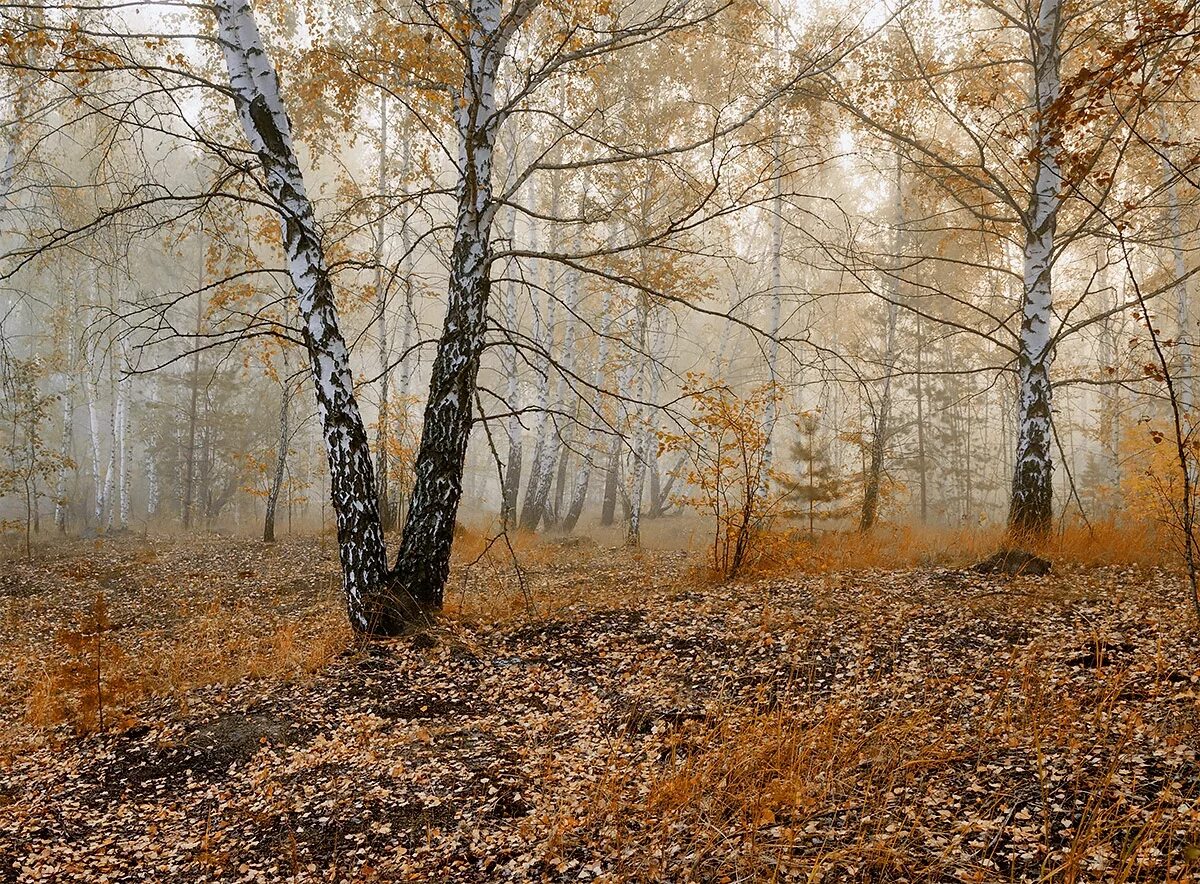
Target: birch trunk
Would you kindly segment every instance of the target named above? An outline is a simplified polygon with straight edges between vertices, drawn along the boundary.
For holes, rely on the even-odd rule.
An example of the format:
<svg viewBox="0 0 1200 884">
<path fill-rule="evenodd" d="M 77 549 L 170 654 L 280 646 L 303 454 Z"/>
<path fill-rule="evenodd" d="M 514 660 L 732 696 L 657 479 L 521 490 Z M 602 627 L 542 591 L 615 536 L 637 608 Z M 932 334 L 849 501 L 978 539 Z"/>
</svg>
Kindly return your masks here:
<svg viewBox="0 0 1200 884">
<path fill-rule="evenodd" d="M 181 516 L 182 528 L 186 531 L 190 529 L 194 504 L 196 469 L 196 441 L 198 419 L 200 363 L 199 336 L 202 329 L 204 304 L 203 296 L 205 264 L 205 245 L 203 233 L 201 228 L 198 247 L 199 257 L 197 288 L 197 298 L 192 356 L 189 398 L 187 451 L 181 507 Z"/>
<path fill-rule="evenodd" d="M 781 325 L 782 297 L 782 255 L 784 234 L 783 219 L 783 154 L 781 134 L 777 130 L 773 139 L 776 169 L 774 180 L 775 190 L 772 211 L 771 296 L 770 309 L 770 340 L 768 346 L 768 368 L 769 382 L 773 388 L 778 386 L 779 336 Z M 765 441 L 757 493 L 764 497 L 768 492 L 774 453 L 773 435 L 778 415 L 778 403 L 776 395 L 768 397 L 763 420 L 763 434 Z"/>
<path fill-rule="evenodd" d="M 553 352 L 557 311 L 556 279 L 552 279 L 544 294 L 544 310 L 536 318 L 535 338 L 541 351 L 539 362 L 539 383 L 536 393 L 536 409 L 539 415 L 529 477 L 519 523 L 521 530 L 535 531 L 543 518 L 545 510 L 545 495 L 549 485 L 548 471 L 553 468 L 549 461 L 553 447 L 551 439 L 556 430 L 550 411 L 550 398 L 553 364 Z M 539 249 L 537 219 L 531 216 L 529 223 L 530 248 L 535 252 Z M 550 217 L 557 215 L 558 185 L 556 179 L 552 191 Z M 540 281 L 540 272 L 535 275 L 535 283 Z M 535 203 L 531 185 L 531 204 Z"/>
<path fill-rule="evenodd" d="M 390 381 L 391 377 L 386 295 L 386 276 L 384 270 L 384 252 L 386 241 L 386 221 L 384 209 L 387 195 L 388 106 L 386 92 L 380 91 L 380 147 L 378 177 L 379 213 L 374 232 L 375 289 L 377 316 L 378 357 L 380 362 L 380 378 L 375 448 L 378 508 L 383 528 L 392 529 L 389 495 L 389 463 L 388 448 L 390 435 L 389 412 Z"/>
<path fill-rule="evenodd" d="M 633 432 L 637 433 L 632 468 L 632 480 L 628 497 L 629 505 L 626 533 L 626 545 L 640 546 L 640 530 L 641 506 L 650 438 L 650 426 L 644 402 L 646 389 L 646 376 L 651 358 L 648 348 L 649 303 L 646 294 L 638 294 L 638 309 L 635 315 L 635 338 L 637 342 L 637 369 L 634 381 L 632 397 L 634 401 Z"/>
<path fill-rule="evenodd" d="M 454 117 L 459 135 L 457 206 L 446 315 L 431 373 L 421 441 L 415 465 L 415 482 L 395 568 L 396 580 L 423 609 L 440 609 L 449 568 L 456 516 L 462 493 L 463 467 L 472 424 L 472 409 L 484 339 L 490 290 L 491 230 L 496 208 L 492 179 L 494 150 L 501 120 L 495 101 L 496 77 L 507 37 L 521 23 L 516 8 L 503 20 L 500 0 L 472 0 L 469 15 L 463 87 L 454 98 Z"/>
<path fill-rule="evenodd" d="M 877 520 L 886 446 L 888 440 L 893 380 L 896 357 L 896 337 L 900 291 L 898 275 L 903 241 L 902 232 L 904 223 L 901 158 L 897 151 L 893 200 L 893 245 L 896 267 L 889 276 L 889 299 L 886 322 L 883 387 L 875 417 L 875 424 L 871 447 L 870 463 L 865 477 L 863 503 L 859 527 L 861 532 L 869 531 Z"/>
<path fill-rule="evenodd" d="M 147 497 L 146 510 L 148 519 L 157 516 L 158 512 L 160 491 L 159 486 L 156 458 L 148 453 L 146 462 L 147 478 Z"/>
<path fill-rule="evenodd" d="M 403 431 L 407 432 L 411 418 L 409 401 L 411 390 L 414 367 L 419 364 L 420 350 L 412 352 L 416 342 L 417 326 L 417 316 L 414 300 L 416 294 L 412 276 L 414 262 L 412 252 L 414 247 L 409 222 L 405 219 L 401 227 L 401 243 L 404 256 L 402 266 L 402 272 L 405 300 L 399 385 L 400 414 Z M 404 503 L 402 494 L 398 494 L 396 500 L 388 499 L 391 512 L 381 514 L 384 522 L 394 528 L 402 517 Z M 411 168 L 411 141 L 406 137 L 403 142 L 403 163 L 402 180 L 406 180 Z"/>
<path fill-rule="evenodd" d="M 105 502 L 101 471 L 101 450 L 99 416 L 97 405 L 98 391 L 94 373 L 95 367 L 95 344 L 92 340 L 87 347 L 88 356 L 85 361 L 85 394 L 87 402 L 90 457 L 92 479 L 95 497 L 94 506 L 94 516 L 97 529 L 102 526 L 102 520 L 105 509 Z"/>
<path fill-rule="evenodd" d="M 601 330 L 597 350 L 597 356 L 592 375 L 592 387 L 594 391 L 593 413 L 584 450 L 585 454 L 574 482 L 568 508 L 561 526 L 564 533 L 570 533 L 575 529 L 582 514 L 586 501 L 594 459 L 597 455 L 597 448 L 602 420 L 602 400 L 601 391 L 607 366 L 611 326 L 612 286 L 605 286 L 601 315 Z"/>
<path fill-rule="evenodd" d="M 925 344 L 922 318 L 916 316 L 915 379 L 917 462 L 920 522 L 924 525 L 928 520 L 928 490 L 924 393 L 924 375 L 923 352 Z"/>
<path fill-rule="evenodd" d="M 1062 178 L 1059 160 L 1060 147 L 1052 120 L 1053 107 L 1060 94 L 1060 37 L 1062 0 L 1041 0 L 1032 36 L 1035 115 L 1032 128 L 1032 145 L 1036 171 L 1025 221 L 1024 278 L 1021 333 L 1019 343 L 1018 374 L 1019 384 L 1017 441 L 1008 526 L 1014 534 L 1042 535 L 1049 529 L 1052 517 L 1052 429 L 1050 368 L 1051 358 L 1052 270 L 1058 212 L 1062 199 Z"/>
<path fill-rule="evenodd" d="M 504 370 L 507 382 L 506 401 L 511 413 L 506 422 L 506 429 L 508 448 L 502 491 L 501 520 L 505 529 L 511 525 L 517 514 L 517 507 L 523 464 L 523 430 L 520 411 L 519 355 L 515 342 L 503 350 Z M 510 335 L 516 336 L 519 322 L 518 305 L 518 288 L 514 280 L 508 279 L 505 285 L 505 326 Z M 508 223 L 508 241 L 515 245 L 516 223 L 516 213 L 510 209 Z"/>
<path fill-rule="evenodd" d="M 59 452 L 60 461 L 56 480 L 55 495 L 55 526 L 59 533 L 66 533 L 68 517 L 67 480 L 73 437 L 74 413 L 74 386 L 69 373 L 65 379 L 65 387 L 62 397 L 63 404 L 62 421 L 62 429 Z M 76 370 L 74 355 L 74 340 L 72 336 L 68 343 L 67 364 L 71 373 Z"/>
<path fill-rule="evenodd" d="M 129 421 L 129 376 L 124 374 L 118 383 L 118 403 L 119 425 L 118 429 L 119 461 L 117 484 L 117 492 L 119 497 L 118 518 L 117 527 L 123 529 L 129 525 L 131 508 L 130 494 L 131 478 L 131 463 Z"/>
<path fill-rule="evenodd" d="M 103 526 L 107 529 L 113 528 L 115 517 L 115 508 L 113 500 L 113 492 L 119 464 L 118 433 L 118 424 L 122 405 L 119 392 L 114 396 L 112 377 L 112 368 L 110 361 L 109 372 L 109 393 L 113 404 L 109 414 L 109 457 L 104 476 L 104 498 L 106 506 L 106 518 Z"/>
<path fill-rule="evenodd" d="M 1165 114 L 1160 108 L 1158 116 L 1160 139 L 1164 144 L 1160 159 L 1162 179 L 1167 198 L 1167 232 L 1171 242 L 1172 266 L 1177 313 L 1178 345 L 1180 362 L 1178 387 L 1180 391 L 1180 403 L 1184 410 L 1190 411 L 1194 404 L 1194 392 L 1191 315 L 1181 211 L 1173 159 L 1170 146 L 1171 134 Z"/>
<path fill-rule="evenodd" d="M 265 53 L 250 0 L 217 0 L 215 6 L 220 40 L 236 108 L 245 135 L 263 169 L 265 183 L 280 214 L 284 248 L 313 377 L 330 476 L 330 496 L 335 511 L 340 559 L 351 624 L 360 631 L 391 633 L 400 627 L 394 606 L 377 596 L 388 573 L 371 453 L 354 392 L 347 348 L 340 330 L 337 307 L 319 233 L 293 145 L 289 121 L 273 65 Z"/>
<path fill-rule="evenodd" d="M 263 541 L 269 543 L 275 542 L 275 525 L 278 502 L 284 479 L 288 447 L 289 427 L 290 391 L 286 378 L 281 386 L 281 399 L 279 425 L 279 434 L 277 446 L 277 456 L 274 474 L 267 498 L 264 522 Z"/>
</svg>

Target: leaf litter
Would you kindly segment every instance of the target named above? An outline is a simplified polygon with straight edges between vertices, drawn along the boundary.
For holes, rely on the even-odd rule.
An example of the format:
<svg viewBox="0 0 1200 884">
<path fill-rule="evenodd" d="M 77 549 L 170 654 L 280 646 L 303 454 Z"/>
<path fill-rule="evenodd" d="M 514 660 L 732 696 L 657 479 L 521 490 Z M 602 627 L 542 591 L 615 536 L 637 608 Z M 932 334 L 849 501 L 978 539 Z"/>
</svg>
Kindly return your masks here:
<svg viewBox="0 0 1200 884">
<path fill-rule="evenodd" d="M 343 625 L 332 548 L 294 539 L 269 549 L 246 540 L 210 539 L 67 544 L 46 560 L 13 564 L 0 589 L 7 625 L 0 647 L 0 881 L 791 881 L 1188 881 L 1200 866 L 1200 765 L 1200 644 L 1177 576 L 1145 568 L 1062 569 L 1048 576 L 1004 578 L 951 569 L 840 572 L 714 585 L 696 576 L 685 555 L 584 548 L 541 554 L 524 571 L 528 600 L 500 570 L 457 572 L 449 615 L 434 630 L 360 646 Z M 109 658 L 111 725 L 100 731 L 60 696 L 83 691 L 62 664 L 97 635 L 122 652 Z M 79 623 L 98 593 L 105 597 L 107 626 L 90 633 Z"/>
</svg>

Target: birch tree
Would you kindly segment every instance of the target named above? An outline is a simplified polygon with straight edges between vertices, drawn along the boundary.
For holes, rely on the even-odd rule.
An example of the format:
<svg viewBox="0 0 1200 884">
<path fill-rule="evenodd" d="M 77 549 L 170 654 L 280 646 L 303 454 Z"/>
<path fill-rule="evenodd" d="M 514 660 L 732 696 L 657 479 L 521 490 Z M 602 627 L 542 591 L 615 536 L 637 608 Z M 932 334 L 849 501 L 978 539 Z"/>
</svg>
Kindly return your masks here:
<svg viewBox="0 0 1200 884">
<path fill-rule="evenodd" d="M 291 136 L 291 128 L 276 74 L 264 48 L 249 0 L 219 0 L 215 5 L 219 39 L 229 77 L 230 90 L 245 137 L 263 172 L 263 183 L 279 211 L 284 247 L 312 375 L 330 473 L 331 496 L 336 514 L 339 552 L 350 620 L 358 630 L 387 632 L 396 629 L 393 606 L 375 606 L 388 572 L 371 455 L 354 391 L 347 348 L 341 331 L 323 246 Z"/>
</svg>

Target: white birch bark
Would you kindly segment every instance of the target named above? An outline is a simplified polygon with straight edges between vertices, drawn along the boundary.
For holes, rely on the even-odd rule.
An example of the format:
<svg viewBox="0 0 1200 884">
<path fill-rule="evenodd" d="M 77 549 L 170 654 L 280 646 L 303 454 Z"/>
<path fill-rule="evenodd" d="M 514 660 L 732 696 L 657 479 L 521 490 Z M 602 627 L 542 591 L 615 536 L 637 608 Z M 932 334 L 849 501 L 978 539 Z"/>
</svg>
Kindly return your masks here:
<svg viewBox="0 0 1200 884">
<path fill-rule="evenodd" d="M 114 525 L 116 514 L 116 506 L 114 506 L 113 494 L 119 463 L 118 434 L 118 424 L 120 417 L 121 402 L 119 396 L 113 394 L 113 389 L 110 363 L 109 393 L 113 404 L 109 414 L 109 456 L 104 477 L 104 497 L 106 508 L 105 529 L 111 529 Z"/>
<path fill-rule="evenodd" d="M 1036 170 L 1025 219 L 1024 282 L 1018 369 L 1019 386 L 1017 442 L 1009 520 L 1010 529 L 1018 533 L 1045 533 L 1052 519 L 1052 429 L 1050 369 L 1051 362 L 1052 278 L 1058 211 L 1062 201 L 1062 177 L 1059 158 L 1060 147 L 1052 117 L 1061 90 L 1060 71 L 1061 0 L 1041 0 L 1031 34 L 1034 66 L 1032 144 Z"/>
<path fill-rule="evenodd" d="M 641 504 L 645 479 L 650 438 L 650 426 L 644 401 L 651 358 L 648 336 L 649 306 L 648 296 L 639 292 L 635 320 L 636 359 L 637 365 L 631 396 L 633 403 L 633 431 L 636 435 L 633 455 L 632 474 L 629 495 L 629 508 L 626 532 L 626 544 L 635 546 L 640 544 Z"/>
<path fill-rule="evenodd" d="M 97 528 L 101 527 L 105 506 L 104 489 L 101 474 L 101 449 L 99 415 L 97 404 L 97 386 L 94 373 L 95 367 L 95 340 L 88 342 L 85 363 L 85 393 L 88 417 L 90 460 L 93 487 L 95 496 L 94 513 Z"/>
<path fill-rule="evenodd" d="M 73 438 L 75 385 L 70 378 L 77 369 L 74 357 L 74 337 L 68 332 L 68 348 L 66 356 L 67 371 L 63 393 L 62 429 L 59 452 L 59 463 L 55 491 L 55 527 L 61 534 L 66 532 L 68 516 L 67 479 Z"/>
<path fill-rule="evenodd" d="M 237 113 L 244 133 L 263 170 L 265 183 L 281 216 L 284 249 L 311 368 L 330 475 L 330 494 L 336 517 L 343 580 L 351 623 L 358 630 L 392 632 L 399 628 L 393 605 L 375 608 L 375 597 L 388 575 L 382 528 L 375 493 L 374 471 L 365 430 L 354 393 L 348 351 L 341 333 L 336 305 L 320 236 L 293 144 L 290 125 L 274 68 L 265 52 L 249 0 L 215 0 L 218 31 Z"/>
<path fill-rule="evenodd" d="M 586 502 L 594 460 L 601 455 L 598 444 L 603 418 L 601 410 L 604 379 L 607 366 L 612 323 L 612 286 L 605 286 L 601 312 L 601 326 L 596 359 L 592 374 L 593 402 L 591 407 L 593 411 L 579 469 L 575 477 L 567 511 L 562 524 L 562 530 L 567 533 L 574 530 L 581 516 Z"/>
<path fill-rule="evenodd" d="M 780 345 L 778 340 L 781 326 L 782 308 L 782 258 L 784 239 L 783 212 L 784 208 L 783 193 L 784 178 L 783 157 L 783 139 L 780 119 L 777 113 L 773 137 L 774 183 L 774 196 L 770 210 L 772 214 L 771 276 L 770 311 L 768 353 L 768 379 L 773 389 L 779 384 L 778 366 Z M 778 403 L 776 395 L 771 395 L 766 403 L 762 430 L 765 441 L 757 494 L 764 496 L 769 492 L 770 473 L 774 459 L 774 431 L 778 416 Z M 776 25 L 774 40 L 777 53 L 781 40 L 780 27 Z"/>
<path fill-rule="evenodd" d="M 1190 299 L 1182 225 L 1182 217 L 1173 159 L 1174 151 L 1169 147 L 1171 132 L 1165 113 L 1160 109 L 1158 113 L 1158 120 L 1160 139 L 1164 144 L 1160 157 L 1161 172 L 1167 200 L 1166 226 L 1170 244 L 1178 336 L 1180 405 L 1186 410 L 1192 410 L 1194 403 L 1194 389 L 1192 343 L 1193 323 L 1191 319 Z"/>
<path fill-rule="evenodd" d="M 386 217 L 385 210 L 388 193 L 388 113 L 387 92 L 380 90 L 380 143 L 378 177 L 378 218 L 374 230 L 375 291 L 377 315 L 376 319 L 378 352 L 380 371 L 376 444 L 376 463 L 377 497 L 381 520 L 385 527 L 390 527 L 389 474 L 388 453 L 391 367 L 390 341 L 387 318 L 386 277 L 384 266 L 384 254 L 386 242 Z"/>
<path fill-rule="evenodd" d="M 148 519 L 157 516 L 160 500 L 160 489 L 156 458 L 147 451 L 146 466 L 146 510 Z"/>
<path fill-rule="evenodd" d="M 117 482 L 118 506 L 114 508 L 117 514 L 117 528 L 124 528 L 128 526 L 130 518 L 130 504 L 131 476 L 130 464 L 131 460 L 129 422 L 129 376 L 123 374 L 118 383 L 118 402 L 117 406 L 118 420 L 117 445 L 119 449 Z"/>
<path fill-rule="evenodd" d="M 893 248 L 895 267 L 889 275 L 888 288 L 888 301 L 886 317 L 883 384 L 876 410 L 870 461 L 865 479 L 863 502 L 860 520 L 860 531 L 869 531 L 877 520 L 886 446 L 890 429 L 889 423 L 892 401 L 892 389 L 896 358 L 896 338 L 900 293 L 899 274 L 902 263 L 904 218 L 901 154 L 897 151 L 895 157 L 895 179 L 893 191 Z"/>
<path fill-rule="evenodd" d="M 538 376 L 534 407 L 538 416 L 535 433 L 535 444 L 519 527 L 528 531 L 536 530 L 544 514 L 544 489 L 548 488 L 549 482 L 547 474 L 553 468 L 548 462 L 552 445 L 549 438 L 555 429 L 550 412 L 550 399 L 552 380 L 554 335 L 557 318 L 557 294 L 554 290 L 556 279 L 553 274 L 548 286 L 542 284 L 541 266 L 539 262 L 534 265 L 533 279 L 535 298 L 539 289 L 546 289 L 542 294 L 543 309 L 535 314 L 534 338 L 540 350 Z M 529 219 L 529 249 L 538 252 L 540 245 L 540 232 L 537 219 L 531 215 Z M 556 180 L 552 189 L 550 212 L 551 218 L 557 214 L 558 185 Z M 532 178 L 530 184 L 530 205 L 537 205 Z"/>
<path fill-rule="evenodd" d="M 278 503 L 284 479 L 288 451 L 289 431 L 289 417 L 291 393 L 286 376 L 286 360 L 285 363 L 285 376 L 281 384 L 281 400 L 275 470 L 268 493 L 264 522 L 263 541 L 269 543 L 275 542 L 275 526 Z"/>
<path fill-rule="evenodd" d="M 502 490 L 501 513 L 502 524 L 508 528 L 516 516 L 523 456 L 523 427 L 520 413 L 521 405 L 519 367 L 520 363 L 518 349 L 515 342 L 502 350 L 503 369 L 506 380 L 506 403 L 511 412 L 506 422 L 507 448 L 507 459 Z M 508 279 L 505 284 L 504 323 L 509 334 L 515 337 L 518 333 L 519 320 L 518 287 L 514 280 Z M 509 243 L 515 246 L 516 224 L 516 212 L 510 209 L 508 216 L 507 236 Z M 510 261 L 510 269 L 507 275 L 511 275 L 512 266 Z"/>
<path fill-rule="evenodd" d="M 497 74 L 508 40 L 536 4 L 519 0 L 505 17 L 500 0 L 471 0 L 466 27 L 463 86 L 452 95 L 453 115 L 459 135 L 457 201 L 446 316 L 432 369 L 421 441 L 416 460 L 414 487 L 394 571 L 398 580 L 423 608 L 441 607 L 459 503 L 480 360 L 485 341 L 488 302 L 490 294 L 491 230 L 497 206 L 492 183 L 494 151 L 502 119 L 495 96 Z"/>
</svg>

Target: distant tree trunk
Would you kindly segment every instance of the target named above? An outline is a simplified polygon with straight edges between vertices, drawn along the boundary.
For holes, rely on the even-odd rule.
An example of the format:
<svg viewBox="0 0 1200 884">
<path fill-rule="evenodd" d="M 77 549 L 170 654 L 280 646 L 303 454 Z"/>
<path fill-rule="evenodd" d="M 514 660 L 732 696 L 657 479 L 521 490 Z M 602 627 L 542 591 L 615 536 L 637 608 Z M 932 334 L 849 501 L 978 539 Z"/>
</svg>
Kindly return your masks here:
<svg viewBox="0 0 1200 884">
<path fill-rule="evenodd" d="M 402 340 L 402 358 L 400 368 L 399 395 L 403 429 L 407 432 L 411 419 L 410 398 L 414 368 L 419 363 L 420 351 L 412 352 L 416 343 L 417 327 L 417 315 L 415 301 L 415 289 L 412 278 L 413 259 L 412 254 L 413 244 L 409 224 L 406 219 L 401 228 L 401 241 L 404 254 L 402 275 L 405 297 L 405 307 Z M 398 493 L 395 498 L 389 495 L 390 513 L 383 515 L 385 522 L 391 526 L 398 525 L 403 511 L 403 495 Z M 406 177 L 411 166 L 411 151 L 409 138 L 404 138 L 404 174 Z"/>
<path fill-rule="evenodd" d="M 649 466 L 650 486 L 650 507 L 647 514 L 647 518 L 653 519 L 661 517 L 663 511 L 663 501 L 661 477 L 657 458 L 651 458 Z"/>
<path fill-rule="evenodd" d="M 506 528 L 511 525 L 516 517 L 521 478 L 523 467 L 523 428 L 520 410 L 519 355 L 515 339 L 510 346 L 504 348 L 502 354 L 507 385 L 506 403 L 511 412 L 506 422 L 508 448 L 502 488 L 501 523 Z M 518 286 L 510 279 L 505 282 L 505 326 L 510 335 L 516 336 L 519 321 L 518 306 Z M 510 209 L 508 219 L 508 241 L 515 244 L 515 211 Z"/>
<path fill-rule="evenodd" d="M 198 489 L 198 497 L 204 530 L 211 530 L 214 514 L 212 488 L 212 480 L 215 457 L 213 436 L 217 426 L 212 417 L 212 405 L 209 391 L 206 390 L 203 399 L 203 410 L 200 431 Z"/>
<path fill-rule="evenodd" d="M 637 367 L 632 396 L 634 404 L 633 430 L 635 441 L 632 480 L 628 497 L 629 505 L 625 539 L 627 545 L 635 546 L 640 545 L 640 525 L 643 489 L 650 442 L 650 425 L 644 402 L 646 395 L 646 376 L 650 368 L 651 356 L 648 339 L 649 305 L 648 295 L 639 292 L 637 310 L 635 316 L 635 331 Z"/>
<path fill-rule="evenodd" d="M 55 526 L 59 533 L 66 533 L 68 520 L 67 480 L 73 437 L 74 411 L 74 384 L 68 375 L 65 389 L 62 395 L 63 408 L 62 417 L 62 430 L 59 449 L 59 464 L 55 489 Z M 67 358 L 68 372 L 73 374 L 79 367 L 75 365 L 74 354 L 74 338 L 69 335 Z"/>
<path fill-rule="evenodd" d="M 601 325 L 596 358 L 592 374 L 593 400 L 593 412 L 582 459 L 573 486 L 569 505 L 561 527 L 565 533 L 571 533 L 577 525 L 585 506 L 594 461 L 599 455 L 597 448 L 601 426 L 603 422 L 601 392 L 604 382 L 607 365 L 612 323 L 612 286 L 605 286 L 601 314 Z"/>
<path fill-rule="evenodd" d="M 875 413 L 875 423 L 870 452 L 870 461 L 865 478 L 863 503 L 859 527 L 862 532 L 868 532 L 877 521 L 881 486 L 889 427 L 893 379 L 896 357 L 896 338 L 900 291 L 898 274 L 901 261 L 902 232 L 904 223 L 901 156 L 897 150 L 893 202 L 893 239 L 896 267 L 889 276 L 889 294 L 886 320 L 883 386 Z"/>
<path fill-rule="evenodd" d="M 118 479 L 119 511 L 119 520 L 118 527 L 125 528 L 129 525 L 131 513 L 131 482 L 132 464 L 130 422 L 130 408 L 129 375 L 120 378 L 118 399 L 119 405 L 119 434 L 120 457 Z"/>
<path fill-rule="evenodd" d="M 923 351 L 925 344 L 922 320 L 918 315 L 916 321 L 915 372 L 916 426 L 917 448 L 917 470 L 918 476 L 920 521 L 924 525 L 928 520 L 927 465 L 925 438 L 926 431 L 924 410 L 923 367 Z"/>
<path fill-rule="evenodd" d="M 391 370 L 387 315 L 387 288 L 384 269 L 384 251 L 386 243 L 386 215 L 382 205 L 388 194 L 387 161 L 388 139 L 388 115 L 387 92 L 380 90 L 380 145 L 378 179 L 379 214 L 375 227 L 374 258 L 375 262 L 375 290 L 377 314 L 376 318 L 380 367 L 380 380 L 378 414 L 376 433 L 376 467 L 378 509 L 384 530 L 393 528 L 389 496 L 389 442 L 390 438 L 389 405 Z"/>
<path fill-rule="evenodd" d="M 1160 158 L 1162 178 L 1167 197 L 1167 229 L 1170 236 L 1173 265 L 1174 293 L 1176 299 L 1179 359 L 1180 365 L 1178 383 L 1180 404 L 1184 411 L 1190 411 L 1194 404 L 1194 387 L 1192 349 L 1192 324 L 1181 211 L 1173 159 L 1175 151 L 1165 145 Z M 1160 140 L 1168 146 L 1172 141 L 1170 129 L 1165 114 L 1160 107 L 1158 114 Z"/>
<path fill-rule="evenodd" d="M 288 450 L 290 391 L 286 376 L 281 386 L 281 398 L 278 439 L 275 470 L 271 486 L 267 497 L 264 524 L 263 541 L 269 543 L 275 542 L 275 527 L 276 513 L 279 497 L 283 484 Z"/>
<path fill-rule="evenodd" d="M 312 373 L 329 468 L 331 498 L 336 514 L 339 551 L 350 622 L 359 631 L 392 633 L 401 627 L 395 604 L 377 597 L 389 574 L 370 449 L 354 392 L 347 347 L 340 331 L 337 308 L 320 237 L 291 138 L 290 126 L 274 69 L 263 47 L 249 0 L 215 0 L 221 46 L 229 75 L 232 96 L 246 137 L 262 166 L 265 183 L 280 213 L 284 247 Z"/>
<path fill-rule="evenodd" d="M 94 515 L 97 529 L 101 528 L 105 507 L 104 491 L 101 474 L 101 450 L 99 416 L 97 405 L 98 390 L 94 374 L 95 368 L 95 341 L 88 343 L 88 355 L 85 368 L 85 391 L 87 403 L 89 427 L 89 442 L 92 479 L 95 497 L 94 506 Z"/>
<path fill-rule="evenodd" d="M 158 515 L 160 496 L 159 479 L 156 458 L 148 450 L 146 461 L 147 480 L 146 497 L 146 511 L 148 520 Z"/>
<path fill-rule="evenodd" d="M 769 383 L 773 386 L 779 385 L 778 367 L 780 347 L 779 339 L 782 317 L 782 260 L 784 240 L 783 213 L 783 140 L 776 120 L 776 131 L 773 138 L 773 148 L 775 168 L 774 181 L 774 198 L 770 210 L 772 214 L 770 321 L 767 361 Z M 767 401 L 763 417 L 762 429 L 765 443 L 760 469 L 761 476 L 758 485 L 758 494 L 765 495 L 769 492 L 770 473 L 773 467 L 774 453 L 773 436 L 778 417 L 778 400 L 773 394 Z"/>
<path fill-rule="evenodd" d="M 1025 221 L 1027 233 L 1024 254 L 1024 284 L 1018 368 L 1019 383 L 1018 434 L 1009 519 L 1010 530 L 1016 534 L 1042 535 L 1050 529 L 1053 508 L 1052 487 L 1053 460 L 1050 368 L 1051 360 L 1052 273 L 1058 212 L 1061 202 L 1062 177 L 1059 160 L 1061 147 L 1053 121 L 1054 107 L 1061 93 L 1060 62 L 1061 0 L 1041 0 L 1032 35 L 1035 113 L 1032 140 L 1036 174 Z"/>
<path fill-rule="evenodd" d="M 621 448 L 623 439 L 620 433 L 616 432 L 613 437 L 608 457 L 608 463 L 601 515 L 601 525 L 605 527 L 612 526 L 615 522 L 616 509 L 621 468 Z"/>
<path fill-rule="evenodd" d="M 104 499 L 106 503 L 106 518 L 103 528 L 112 529 L 115 521 L 114 488 L 116 484 L 119 465 L 119 459 L 118 424 L 122 405 L 120 394 L 113 395 L 112 372 L 112 366 L 110 361 L 109 370 L 109 386 L 113 404 L 109 414 L 109 457 L 104 476 Z"/>
<path fill-rule="evenodd" d="M 1121 385 L 1114 383 L 1109 388 L 1104 407 L 1106 414 L 1107 431 L 1104 435 L 1104 443 L 1108 453 L 1110 476 L 1114 491 L 1113 503 L 1119 502 L 1122 479 L 1121 448 L 1121 420 L 1122 404 Z M 1105 339 L 1105 365 L 1113 380 L 1118 375 L 1120 360 L 1119 350 L 1121 342 L 1120 313 L 1118 309 L 1104 323 Z M 1118 292 L 1114 285 L 1111 306 L 1116 310 L 1125 299 L 1123 292 Z M 1107 279 L 1108 254 L 1105 248 L 1105 279 Z M 1127 276 L 1122 274 L 1123 279 L 1127 281 Z"/>
<path fill-rule="evenodd" d="M 670 469 L 666 471 L 666 480 L 660 491 L 663 512 L 669 511 L 672 507 L 671 496 L 674 486 L 680 474 L 687 463 L 688 457 L 686 453 L 681 453 Z"/>
<path fill-rule="evenodd" d="M 581 301 L 581 273 L 573 267 L 566 271 L 565 295 L 567 313 L 556 399 L 558 410 L 565 414 L 569 413 L 573 416 L 567 419 L 565 428 L 555 436 L 555 448 L 552 463 L 557 463 L 553 494 L 550 487 L 550 476 L 546 476 L 546 498 L 545 504 L 547 527 L 559 527 L 565 516 L 562 507 L 562 500 L 570 457 L 572 436 L 578 417 L 580 403 L 568 380 L 576 375 L 578 339 L 578 319 Z M 588 182 L 585 176 L 578 212 L 579 217 L 585 217 Z M 582 246 L 576 236 L 573 247 L 578 251 Z"/>
<path fill-rule="evenodd" d="M 552 278 L 544 293 L 545 307 L 540 316 L 535 317 L 536 326 L 535 338 L 540 348 L 536 405 L 538 417 L 534 451 L 530 466 L 530 472 L 520 516 L 520 529 L 527 531 L 535 531 L 544 517 L 547 493 L 550 485 L 557 428 L 550 409 L 552 377 L 554 366 L 554 344 L 557 319 L 558 295 L 556 288 L 557 278 Z M 532 215 L 529 220 L 530 250 L 539 250 L 537 220 Z M 551 196 L 550 217 L 556 216 L 559 186 L 555 178 Z M 531 204 L 535 202 L 531 182 L 530 195 Z"/>
<path fill-rule="evenodd" d="M 204 303 L 203 293 L 205 272 L 205 247 L 202 227 L 199 233 L 199 266 L 193 348 L 191 364 L 186 456 L 181 515 L 182 528 L 186 531 L 191 528 L 194 503 L 196 470 L 196 450 L 200 380 L 200 361 L 199 336 L 202 330 Z"/>
</svg>

